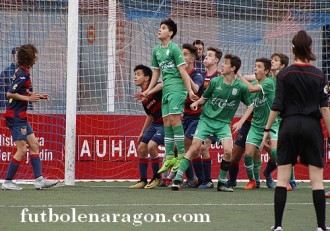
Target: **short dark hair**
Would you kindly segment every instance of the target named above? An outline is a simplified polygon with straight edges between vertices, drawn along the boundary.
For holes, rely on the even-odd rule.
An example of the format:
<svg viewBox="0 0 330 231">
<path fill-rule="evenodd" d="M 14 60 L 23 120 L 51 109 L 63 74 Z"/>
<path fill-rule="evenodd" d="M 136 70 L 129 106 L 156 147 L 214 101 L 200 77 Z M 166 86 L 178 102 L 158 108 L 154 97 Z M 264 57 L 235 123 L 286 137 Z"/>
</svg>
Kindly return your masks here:
<svg viewBox="0 0 330 231">
<path fill-rule="evenodd" d="M 182 49 L 186 49 L 189 50 L 190 54 L 191 53 L 196 59 L 198 55 L 197 54 L 197 50 L 195 46 L 189 43 L 185 43 L 182 45 Z"/>
<path fill-rule="evenodd" d="M 170 18 L 163 20 L 160 24 L 160 26 L 164 24 L 170 29 L 168 30 L 173 32 L 173 33 L 171 37 L 171 39 L 173 39 L 177 32 L 177 24 Z"/>
<path fill-rule="evenodd" d="M 312 38 L 308 35 L 306 31 L 302 30 L 300 30 L 293 38 L 292 40 L 293 52 L 296 58 L 298 58 L 302 60 L 307 60 L 308 62 L 314 60 L 316 60 L 316 56 L 313 53 L 311 49 L 312 43 Z"/>
<path fill-rule="evenodd" d="M 14 47 L 11 52 L 11 54 L 14 54 L 12 55 L 16 54 L 16 53 L 19 49 L 21 47 Z"/>
<path fill-rule="evenodd" d="M 222 51 L 220 49 L 213 47 L 209 47 L 208 46 L 207 51 L 211 51 L 215 52 L 216 59 L 217 58 L 219 59 L 219 63 L 222 57 Z"/>
<path fill-rule="evenodd" d="M 147 76 L 151 77 L 150 78 L 151 81 L 152 75 L 152 70 L 148 67 L 142 64 L 140 64 L 136 66 L 135 65 L 134 72 L 138 70 L 142 70 L 144 75 Z"/>
<path fill-rule="evenodd" d="M 237 56 L 230 54 L 226 54 L 224 57 L 224 59 L 229 59 L 232 67 L 235 67 L 234 73 L 236 74 L 240 68 L 241 66 L 241 59 Z"/>
<path fill-rule="evenodd" d="M 35 63 L 36 55 L 38 52 L 37 48 L 32 44 L 26 44 L 24 45 L 23 45 L 19 48 L 17 57 L 18 61 L 18 65 L 23 66 L 27 68 L 31 68 L 34 64 Z"/>
<path fill-rule="evenodd" d="M 194 47 L 197 43 L 197 46 L 199 44 L 203 46 L 204 48 L 204 44 L 202 40 L 197 39 L 197 41 L 196 39 L 193 43 Z"/>
<path fill-rule="evenodd" d="M 265 70 L 268 70 L 267 76 L 271 69 L 271 60 L 267 58 L 259 58 L 254 61 L 256 62 L 262 62 L 264 64 Z"/>
<path fill-rule="evenodd" d="M 273 53 L 271 56 L 271 58 L 275 58 L 273 57 L 278 56 L 280 59 L 280 63 L 284 65 L 284 67 L 287 67 L 289 63 L 289 57 L 286 55 L 282 53 Z"/>
</svg>

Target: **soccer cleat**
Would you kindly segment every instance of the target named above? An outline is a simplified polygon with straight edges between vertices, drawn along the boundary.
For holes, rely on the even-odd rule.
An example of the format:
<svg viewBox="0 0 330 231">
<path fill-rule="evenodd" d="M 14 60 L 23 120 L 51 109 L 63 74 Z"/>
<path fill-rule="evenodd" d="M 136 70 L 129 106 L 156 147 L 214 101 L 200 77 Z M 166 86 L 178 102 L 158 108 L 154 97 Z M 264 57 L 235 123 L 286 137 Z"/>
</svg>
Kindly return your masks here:
<svg viewBox="0 0 330 231">
<path fill-rule="evenodd" d="M 196 177 L 196 176 L 191 180 L 187 179 L 181 186 L 183 188 L 197 188 L 198 181 Z"/>
<path fill-rule="evenodd" d="M 22 187 L 21 187 L 15 183 L 11 180 L 5 180 L 2 185 L 2 187 L 1 185 L 2 190 L 22 190 Z"/>
<path fill-rule="evenodd" d="M 171 188 L 173 191 L 177 191 L 181 188 L 180 187 L 181 182 L 177 180 L 174 180 L 171 186 Z"/>
<path fill-rule="evenodd" d="M 326 227 L 326 229 L 321 229 L 323 228 L 318 227 L 316 231 L 325 231 L 330 230 L 330 227 Z"/>
<path fill-rule="evenodd" d="M 273 189 L 277 186 L 276 185 L 273 179 L 271 174 L 266 174 L 266 172 L 264 169 L 263 174 L 264 175 L 266 180 L 266 184 L 268 188 Z"/>
<path fill-rule="evenodd" d="M 326 192 L 325 195 L 326 198 L 330 198 L 330 191 L 328 192 Z"/>
<path fill-rule="evenodd" d="M 144 187 L 148 184 L 146 182 L 139 180 L 141 181 L 139 181 L 134 184 L 130 186 L 129 187 L 129 188 L 134 189 L 141 189 L 146 188 Z"/>
<path fill-rule="evenodd" d="M 256 181 L 256 189 L 259 189 L 260 187 L 260 180 Z"/>
<path fill-rule="evenodd" d="M 160 187 L 168 187 L 170 184 L 171 180 L 169 179 L 162 179 L 159 185 L 157 186 Z"/>
<path fill-rule="evenodd" d="M 197 189 L 209 189 L 214 188 L 214 185 L 212 181 L 207 181 L 209 182 L 205 182 L 197 187 L 199 188 Z"/>
<path fill-rule="evenodd" d="M 46 179 L 42 176 L 39 177 L 35 179 L 35 184 L 34 182 L 35 187 L 37 190 L 51 187 L 56 185 L 59 181 L 57 180 L 50 180 Z"/>
<path fill-rule="evenodd" d="M 162 166 L 159 170 L 158 173 L 162 173 L 167 171 L 173 166 L 174 166 L 177 161 L 177 159 L 175 158 L 173 158 L 169 160 L 166 160 Z"/>
<path fill-rule="evenodd" d="M 217 191 L 229 192 L 233 192 L 234 191 L 231 187 L 227 187 L 224 183 L 218 182 L 217 189 Z"/>
<path fill-rule="evenodd" d="M 158 184 L 159 186 L 161 180 L 158 178 L 152 178 L 150 182 L 143 188 L 148 189 L 153 189 L 157 187 L 158 187 Z"/>
<path fill-rule="evenodd" d="M 255 180 L 250 180 L 243 188 L 246 190 L 251 190 L 257 187 L 257 184 Z"/>
<path fill-rule="evenodd" d="M 232 180 L 228 180 L 224 183 L 227 188 L 232 188 L 237 186 L 237 182 L 236 181 L 234 182 L 230 181 Z"/>
<path fill-rule="evenodd" d="M 272 231 L 283 231 L 282 227 L 280 226 L 278 226 L 275 230 L 275 228 L 273 225 L 271 228 Z"/>
<path fill-rule="evenodd" d="M 295 191 L 299 190 L 299 188 L 295 181 L 290 181 L 289 183 L 293 191 Z"/>
</svg>

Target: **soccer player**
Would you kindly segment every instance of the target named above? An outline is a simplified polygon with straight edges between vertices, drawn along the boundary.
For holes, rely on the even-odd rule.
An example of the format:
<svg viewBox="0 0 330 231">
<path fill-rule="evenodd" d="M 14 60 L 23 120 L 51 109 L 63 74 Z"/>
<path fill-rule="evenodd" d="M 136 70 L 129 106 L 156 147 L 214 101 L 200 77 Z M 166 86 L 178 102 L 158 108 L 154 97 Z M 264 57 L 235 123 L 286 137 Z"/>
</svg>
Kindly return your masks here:
<svg viewBox="0 0 330 231">
<path fill-rule="evenodd" d="M 301 30 L 292 38 L 292 50 L 295 60 L 293 64 L 278 73 L 276 81 L 276 92 L 275 97 L 267 123 L 264 130 L 263 143 L 268 139 L 270 130 L 272 125 L 279 113 L 282 118 L 278 139 L 278 173 L 277 182 L 274 199 L 275 223 L 271 230 L 282 230 L 282 221 L 287 195 L 287 185 L 289 181 L 291 172 L 292 166 L 297 163 L 297 157 L 300 156 L 300 162 L 308 166 L 314 206 L 317 219 L 317 231 L 327 230 L 325 222 L 326 220 L 326 206 L 325 193 L 323 183 L 323 133 L 320 118 L 324 120 L 329 135 L 330 133 L 330 117 L 328 97 L 325 91 L 328 81 L 323 72 L 311 64 L 310 61 L 317 60 L 311 49 L 312 45 L 312 39 L 305 31 Z"/>
<path fill-rule="evenodd" d="M 185 68 L 185 62 L 180 47 L 172 41 L 177 31 L 177 25 L 171 18 L 161 21 L 158 33 L 158 38 L 162 42 L 153 49 L 152 60 L 153 75 L 149 87 L 143 92 L 144 96 L 148 97 L 148 93 L 156 84 L 160 76 L 160 71 L 162 72 L 163 84 L 162 107 L 162 113 L 164 124 L 164 132 L 165 136 L 164 141 L 165 146 L 166 158 L 164 163 L 159 171 L 159 173 L 165 172 L 175 165 L 179 165 L 180 160 L 183 158 L 185 152 L 184 147 L 184 134 L 183 127 L 181 123 L 181 115 L 183 111 L 185 100 L 187 96 L 187 90 L 189 96 L 192 100 L 196 100 L 198 98 L 194 93 L 191 87 L 190 78 Z M 175 142 L 178 152 L 178 157 L 174 157 L 174 144 Z"/>
<path fill-rule="evenodd" d="M 203 41 L 197 39 L 197 40 L 194 41 L 193 44 L 196 48 L 197 50 L 197 57 L 194 63 L 194 66 L 196 70 L 200 73 L 204 73 L 205 71 L 204 61 L 205 57 L 204 52 L 204 45 Z"/>
<path fill-rule="evenodd" d="M 161 108 L 161 103 L 162 93 L 161 88 L 158 89 L 160 90 L 153 94 L 149 94 L 148 98 L 144 98 L 142 101 L 143 107 L 147 115 L 142 129 L 139 135 L 138 140 L 140 142 L 138 147 L 139 159 L 139 164 L 140 180 L 133 185 L 128 188 L 135 189 L 151 189 L 155 188 L 159 185 L 161 178 L 159 172 L 158 174 L 159 168 L 158 146 L 164 144 L 164 132 L 162 115 Z M 141 64 L 134 67 L 135 80 L 135 85 L 140 87 L 143 92 L 149 86 L 152 75 L 152 70 L 148 67 Z M 153 176 L 149 183 L 147 183 L 148 158 L 148 154 L 150 154 L 150 159 L 152 168 Z M 159 83 L 157 87 L 161 87 L 162 83 Z M 135 98 L 139 100 L 139 97 L 135 95 Z"/>
<path fill-rule="evenodd" d="M 253 189 L 257 187 L 257 182 L 260 182 L 260 169 L 261 167 L 260 152 L 256 152 L 259 148 L 261 144 L 263 136 L 263 130 L 267 121 L 270 110 L 271 105 L 273 101 L 275 94 L 275 87 L 272 79 L 267 77 L 271 69 L 271 61 L 266 58 L 260 58 L 256 59 L 255 68 L 255 74 L 257 81 L 251 83 L 243 77 L 239 77 L 248 87 L 251 93 L 251 97 L 253 101 L 253 116 L 251 122 L 251 126 L 246 139 L 244 161 L 249 181 L 244 187 L 244 189 L 249 190 Z M 278 122 L 277 120 L 273 125 L 272 129 L 271 138 L 272 156 L 276 154 L 276 147 L 277 143 L 273 140 L 277 140 Z"/>
<path fill-rule="evenodd" d="M 17 149 L 17 150 L 9 164 L 9 167 L 3 184 L 2 185 L 2 189 L 7 190 L 20 190 L 23 188 L 12 181 L 19 167 L 22 160 L 27 154 L 27 144 L 29 145 L 30 151 L 30 155 L 29 155 L 33 170 L 35 179 L 35 183 L 34 184 L 36 189 L 41 189 L 53 186 L 57 184 L 58 180 L 46 180 L 42 175 L 41 166 L 41 162 L 39 154 L 39 144 L 29 123 L 27 120 L 27 110 L 28 102 L 36 102 L 42 99 L 47 99 L 49 98 L 48 94 L 41 94 L 30 92 L 29 89 L 31 85 L 30 70 L 36 62 L 38 58 L 38 52 L 35 46 L 31 44 L 27 44 L 20 47 L 17 55 L 19 68 L 15 72 L 12 83 L 7 93 L 8 101 L 5 114 L 6 124 L 9 128 Z"/>
<path fill-rule="evenodd" d="M 206 189 L 215 188 L 211 178 L 211 171 L 212 163 L 209 151 L 211 144 L 216 144 L 217 138 L 212 134 L 205 140 L 201 147 L 200 155 L 193 159 L 192 161 L 195 171 L 197 178 L 202 178 L 204 174 L 204 182 L 197 188 L 202 189 Z M 218 65 L 222 57 L 222 52 L 220 49 L 213 47 L 208 47 L 206 55 L 204 59 L 204 64 L 207 72 L 203 73 L 204 79 L 202 92 L 206 90 L 210 83 L 211 79 L 222 74 L 218 69 Z M 199 173 L 198 169 L 202 169 L 204 171 L 201 173 Z"/>
<path fill-rule="evenodd" d="M 201 112 L 201 106 L 197 110 L 193 110 L 189 107 L 192 103 L 192 101 L 188 96 L 185 103 L 183 118 L 182 123 L 184 130 L 184 135 L 185 151 L 188 151 L 191 145 L 192 141 L 199 119 Z M 182 45 L 182 50 L 186 64 L 186 70 L 189 75 L 191 79 L 191 85 L 195 92 L 198 92 L 198 95 L 201 95 L 200 91 L 201 92 L 203 84 L 203 77 L 194 67 L 194 63 L 197 56 L 197 51 L 195 47 L 191 44 L 186 43 Z M 204 182 L 204 176 L 203 171 L 201 163 L 199 167 L 194 170 L 198 173 L 199 178 L 197 178 L 199 182 L 196 182 L 196 177 L 193 169 L 191 164 L 186 172 L 187 180 L 181 186 L 185 188 L 190 188 L 198 186 Z M 200 157 L 198 161 L 201 161 Z"/>
<path fill-rule="evenodd" d="M 17 58 L 17 53 L 19 49 L 19 47 L 14 47 L 11 51 L 11 57 L 12 61 L 11 65 L 6 68 L 1 72 L 0 77 L 0 88 L 1 86 L 0 93 L 1 93 L 0 98 L 0 108 L 1 108 L 5 109 L 6 101 L 6 94 L 10 86 L 15 72 L 18 67 Z"/>
<path fill-rule="evenodd" d="M 245 121 L 253 109 L 249 91 L 246 85 L 238 79 L 235 76 L 241 65 L 241 61 L 239 57 L 227 53 L 224 58 L 224 62 L 222 65 L 222 76 L 214 78 L 210 81 L 210 84 L 199 100 L 191 104 L 192 109 L 197 110 L 199 105 L 205 104 L 202 108 L 202 113 L 193 140 L 192 144 L 187 152 L 181 162 L 174 181 L 172 185 L 172 190 L 179 190 L 183 174 L 189 166 L 191 161 L 198 153 L 203 141 L 211 134 L 215 134 L 216 136 L 221 142 L 224 149 L 224 155 L 222 160 L 217 189 L 219 191 L 225 191 L 232 192 L 233 190 L 225 186 L 225 182 L 231 156 L 232 146 L 232 136 L 230 127 L 230 123 L 241 101 L 242 102 L 249 107 L 240 120 Z M 238 130 L 239 126 L 233 129 Z"/>
</svg>

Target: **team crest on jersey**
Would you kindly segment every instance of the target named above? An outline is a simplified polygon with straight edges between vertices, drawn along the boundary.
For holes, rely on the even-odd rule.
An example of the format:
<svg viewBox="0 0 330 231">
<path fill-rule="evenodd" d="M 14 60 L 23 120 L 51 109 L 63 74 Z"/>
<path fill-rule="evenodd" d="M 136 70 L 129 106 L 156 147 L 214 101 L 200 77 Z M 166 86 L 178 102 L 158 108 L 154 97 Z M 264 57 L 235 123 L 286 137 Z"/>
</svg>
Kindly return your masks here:
<svg viewBox="0 0 330 231">
<path fill-rule="evenodd" d="M 167 49 L 166 51 L 166 55 L 169 56 L 170 50 Z"/>
<path fill-rule="evenodd" d="M 21 133 L 22 135 L 26 135 L 27 133 L 27 129 L 25 128 L 21 128 Z"/>
<path fill-rule="evenodd" d="M 237 88 L 233 88 L 232 91 L 232 95 L 236 95 L 238 91 Z"/>
</svg>

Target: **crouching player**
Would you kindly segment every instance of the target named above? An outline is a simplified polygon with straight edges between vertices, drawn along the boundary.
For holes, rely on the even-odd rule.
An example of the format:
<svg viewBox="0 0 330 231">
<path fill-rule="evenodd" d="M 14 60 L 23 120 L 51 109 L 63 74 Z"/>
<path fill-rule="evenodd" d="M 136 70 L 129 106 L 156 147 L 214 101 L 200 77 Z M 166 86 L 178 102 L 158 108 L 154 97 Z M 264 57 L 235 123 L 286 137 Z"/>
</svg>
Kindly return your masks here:
<svg viewBox="0 0 330 231">
<path fill-rule="evenodd" d="M 133 185 L 128 188 L 135 189 L 152 189 L 158 186 L 160 182 L 159 166 L 158 147 L 159 145 L 164 144 L 164 129 L 161 108 L 162 90 L 161 92 L 162 83 L 158 83 L 155 88 L 150 91 L 147 98 L 138 93 L 133 96 L 138 100 L 141 100 L 145 111 L 147 115 L 146 119 L 138 139 L 140 143 L 138 147 L 139 161 L 140 180 Z M 140 87 L 142 91 L 146 90 L 150 83 L 152 75 L 152 71 L 149 67 L 142 65 L 138 65 L 134 68 L 135 78 L 135 85 Z M 149 153 L 151 158 L 153 176 L 150 182 L 147 183 L 148 155 Z"/>
</svg>

